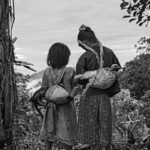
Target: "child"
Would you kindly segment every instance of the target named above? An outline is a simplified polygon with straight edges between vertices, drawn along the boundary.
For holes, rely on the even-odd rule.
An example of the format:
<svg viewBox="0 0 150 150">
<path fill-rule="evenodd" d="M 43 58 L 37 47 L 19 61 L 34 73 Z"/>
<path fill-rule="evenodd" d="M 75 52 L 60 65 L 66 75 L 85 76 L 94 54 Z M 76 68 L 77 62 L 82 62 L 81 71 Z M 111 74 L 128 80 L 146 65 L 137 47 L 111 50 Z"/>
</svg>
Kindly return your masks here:
<svg viewBox="0 0 150 150">
<path fill-rule="evenodd" d="M 40 133 L 41 140 L 45 141 L 47 150 L 51 150 L 52 149 L 52 145 L 55 143 L 58 150 L 62 149 L 65 150 L 71 150 L 73 145 L 76 143 L 77 124 L 76 119 L 75 111 L 73 105 L 71 101 L 74 99 L 69 96 L 66 103 L 58 105 L 55 105 L 57 104 L 51 102 L 47 102 L 45 115 L 44 116 Z M 48 67 L 44 72 L 43 78 L 42 81 L 42 87 L 40 88 L 49 87 L 56 84 L 56 80 L 64 73 L 62 78 L 61 80 L 61 84 L 70 95 L 74 85 L 73 79 L 75 74 L 74 69 L 70 67 L 65 67 L 68 63 L 70 54 L 70 50 L 69 49 L 65 44 L 61 43 L 55 43 L 50 47 L 47 58 L 47 63 Z"/>
</svg>

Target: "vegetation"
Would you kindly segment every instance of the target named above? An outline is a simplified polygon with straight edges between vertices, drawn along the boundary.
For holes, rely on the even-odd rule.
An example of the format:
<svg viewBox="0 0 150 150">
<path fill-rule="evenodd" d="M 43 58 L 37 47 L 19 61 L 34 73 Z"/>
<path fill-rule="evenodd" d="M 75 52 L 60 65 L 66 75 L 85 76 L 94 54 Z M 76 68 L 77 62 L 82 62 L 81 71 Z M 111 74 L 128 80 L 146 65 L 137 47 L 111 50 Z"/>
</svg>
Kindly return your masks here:
<svg viewBox="0 0 150 150">
<path fill-rule="evenodd" d="M 13 65 L 15 64 L 21 66 L 23 66 L 34 71 L 36 71 L 28 66 L 33 65 L 25 62 L 17 61 L 14 55 L 14 48 L 13 44 L 16 39 L 12 39 L 12 31 L 11 31 L 14 21 L 14 9 L 13 0 L 0 0 L 0 69 L 0 150 L 44 150 L 44 145 L 39 139 L 39 133 L 41 125 L 41 119 L 39 114 L 33 111 L 31 103 L 29 102 L 30 94 L 27 85 L 29 81 L 30 76 L 27 76 L 20 73 L 15 73 Z M 134 59 L 126 63 L 124 68 L 119 77 L 120 83 L 122 89 L 121 92 L 112 98 L 113 126 L 113 150 L 121 150 L 125 149 L 132 150 L 146 150 L 150 149 L 150 136 L 148 130 L 150 127 L 150 58 L 149 50 L 150 40 L 145 37 L 142 37 L 135 46 L 140 54 Z M 147 26 L 150 20 L 148 12 L 150 8 L 150 0 L 122 0 L 121 9 L 126 10 L 127 14 L 123 18 L 130 18 L 129 22 L 135 21 L 140 26 L 145 25 Z M 79 97 L 76 97 L 76 101 L 75 105 L 77 114 L 78 114 L 79 101 Z M 11 19 L 11 24 L 10 21 L 10 17 Z"/>
<path fill-rule="evenodd" d="M 126 149 L 131 150 L 138 150 L 136 149 L 142 150 L 142 148 L 148 149 L 147 148 L 146 143 L 143 142 L 145 137 L 146 136 L 142 133 L 148 129 L 144 127 L 146 126 L 145 125 L 144 118 L 141 112 L 139 111 L 144 108 L 144 104 L 142 101 L 138 101 L 130 97 L 130 93 L 129 90 L 126 90 L 122 89 L 122 91 L 118 94 L 115 97 L 112 104 L 114 118 L 113 116 L 113 150 L 122 150 Z"/>
<path fill-rule="evenodd" d="M 149 97 L 149 93 L 147 93 L 140 99 L 142 100 L 137 100 L 133 98 L 131 98 L 130 92 L 131 91 L 122 89 L 122 91 L 113 98 L 112 101 L 113 111 L 112 109 L 113 115 L 113 150 L 122 150 L 126 148 L 130 150 L 134 150 L 138 149 L 141 150 L 144 148 L 146 149 L 148 144 L 144 141 L 147 137 L 146 138 L 147 134 L 142 134 L 146 132 L 147 132 L 147 128 L 145 128 L 145 124 L 144 117 L 141 111 L 142 110 L 147 106 L 147 101 Z M 16 150 L 34 150 L 38 149 L 40 150 L 44 150 L 44 144 L 40 141 L 38 137 L 40 128 L 41 126 L 41 120 L 40 115 L 35 113 L 32 109 L 31 103 L 29 101 L 30 97 L 29 95 L 29 91 L 27 87 L 28 80 L 30 76 L 24 76 L 24 75 L 20 73 L 16 73 L 16 79 L 18 95 L 18 99 L 16 103 L 16 107 L 14 121 L 14 146 Z M 78 108 L 79 104 L 76 100 L 76 108 Z M 77 113 L 78 115 L 78 111 L 77 109 Z"/>
<path fill-rule="evenodd" d="M 42 123 L 40 116 L 33 111 L 32 108 L 31 102 L 29 101 L 30 97 L 29 95 L 29 91 L 27 88 L 27 86 L 28 80 L 30 76 L 26 76 L 20 73 L 16 73 L 18 97 L 18 99 L 16 103 L 16 107 L 14 119 L 14 145 L 16 150 L 21 150 L 19 149 L 26 150 L 44 150 L 43 142 L 42 144 L 39 139 L 40 138 L 38 138 L 41 125 L 41 121 Z"/>
<path fill-rule="evenodd" d="M 6 149 L 10 150 L 16 148 L 13 146 L 15 146 L 13 142 L 15 140 L 14 137 L 14 130 L 13 130 L 15 126 L 16 120 L 14 120 L 15 116 L 15 109 L 19 108 L 16 108 L 18 103 L 20 103 L 20 98 L 18 98 L 17 92 L 16 81 L 15 77 L 16 77 L 14 70 L 14 64 L 21 66 L 23 66 L 34 71 L 36 71 L 30 67 L 29 66 L 30 64 L 25 62 L 17 61 L 14 54 L 15 47 L 13 45 L 16 40 L 16 37 L 12 39 L 12 30 L 15 18 L 14 4 L 14 0 L 0 0 L 0 149 Z M 24 97 L 24 99 L 27 98 L 27 97 Z M 26 93 L 22 93 L 26 95 Z M 22 97 L 21 100 L 23 100 Z"/>
<path fill-rule="evenodd" d="M 127 62 L 120 76 L 121 89 L 122 88 L 129 89 L 131 93 L 131 96 L 136 99 L 140 100 L 143 95 L 149 90 L 150 90 L 150 58 L 150 54 L 148 53 L 143 53 L 139 55 L 135 58 L 135 59 L 129 62 Z"/>
<path fill-rule="evenodd" d="M 122 0 L 122 4 L 121 2 L 120 6 L 122 10 L 126 10 L 127 15 L 123 16 L 123 18 L 129 18 L 129 22 L 136 21 L 136 25 L 137 23 L 140 27 L 141 26 L 145 24 L 145 26 L 148 26 L 148 24 L 150 20 L 149 9 L 150 11 L 150 1 L 148 0 Z"/>
</svg>

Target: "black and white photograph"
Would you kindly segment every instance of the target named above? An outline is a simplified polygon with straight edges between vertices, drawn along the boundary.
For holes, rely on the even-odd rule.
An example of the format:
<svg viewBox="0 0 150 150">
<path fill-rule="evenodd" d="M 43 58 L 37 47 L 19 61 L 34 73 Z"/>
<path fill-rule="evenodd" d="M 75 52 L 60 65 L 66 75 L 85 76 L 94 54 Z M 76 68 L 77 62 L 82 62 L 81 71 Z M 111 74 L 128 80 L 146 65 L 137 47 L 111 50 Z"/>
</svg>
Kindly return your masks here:
<svg viewBox="0 0 150 150">
<path fill-rule="evenodd" d="M 0 150 L 150 150 L 150 27 L 150 0 L 0 0 Z"/>
</svg>

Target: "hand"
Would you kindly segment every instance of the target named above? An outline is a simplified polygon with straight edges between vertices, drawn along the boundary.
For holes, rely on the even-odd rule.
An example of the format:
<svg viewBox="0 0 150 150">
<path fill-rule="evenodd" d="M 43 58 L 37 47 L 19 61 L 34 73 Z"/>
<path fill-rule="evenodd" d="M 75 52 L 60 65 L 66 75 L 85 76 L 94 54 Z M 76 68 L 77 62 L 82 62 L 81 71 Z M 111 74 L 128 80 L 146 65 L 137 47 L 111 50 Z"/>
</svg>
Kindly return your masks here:
<svg viewBox="0 0 150 150">
<path fill-rule="evenodd" d="M 97 71 L 98 70 L 93 70 L 95 71 L 88 71 L 82 74 L 77 75 L 73 78 L 76 80 L 82 79 L 80 80 L 85 79 L 89 79 L 96 75 Z"/>
<path fill-rule="evenodd" d="M 70 96 L 73 97 L 75 97 L 77 94 L 81 94 L 83 92 L 82 88 L 81 88 L 77 86 L 76 88 L 75 86 L 71 92 Z"/>
</svg>

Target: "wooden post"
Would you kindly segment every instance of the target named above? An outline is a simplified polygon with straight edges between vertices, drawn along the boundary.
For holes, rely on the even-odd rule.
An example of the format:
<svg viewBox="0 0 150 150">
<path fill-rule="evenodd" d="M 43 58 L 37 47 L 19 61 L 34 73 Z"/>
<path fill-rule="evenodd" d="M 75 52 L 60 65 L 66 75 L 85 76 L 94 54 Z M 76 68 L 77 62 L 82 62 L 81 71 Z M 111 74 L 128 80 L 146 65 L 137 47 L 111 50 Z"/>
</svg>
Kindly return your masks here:
<svg viewBox="0 0 150 150">
<path fill-rule="evenodd" d="M 10 16 L 12 9 L 10 1 L 12 0 L 0 0 L 0 149 L 3 149 L 5 146 L 5 149 L 12 150 L 13 132 L 13 123 L 14 107 L 16 96 L 16 91 L 14 75 L 14 69 L 13 65 L 14 59 L 14 49 L 12 44 L 12 40 L 10 28 Z"/>
</svg>

